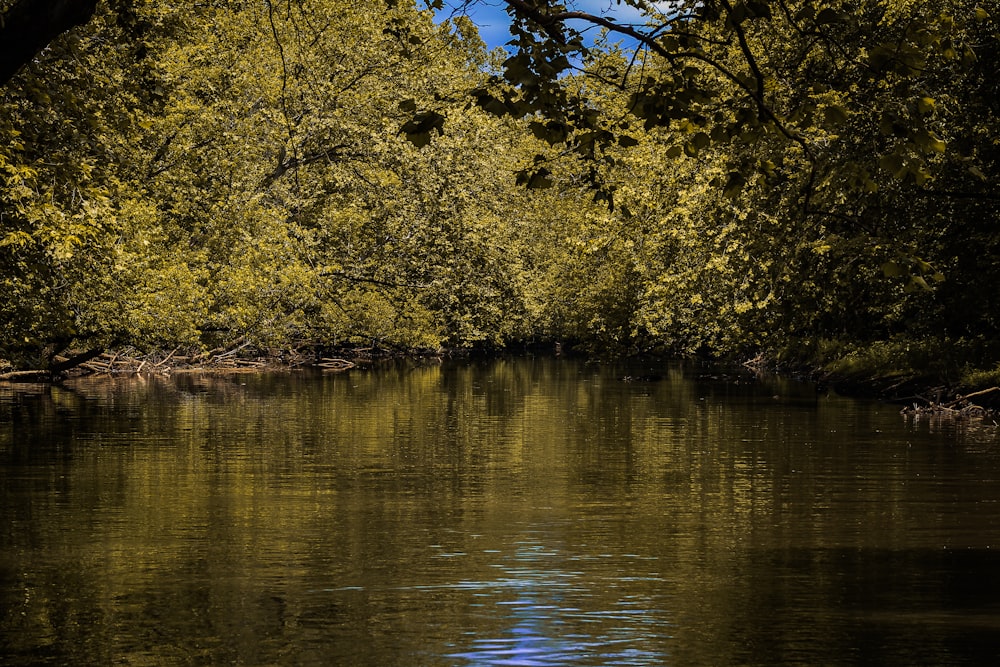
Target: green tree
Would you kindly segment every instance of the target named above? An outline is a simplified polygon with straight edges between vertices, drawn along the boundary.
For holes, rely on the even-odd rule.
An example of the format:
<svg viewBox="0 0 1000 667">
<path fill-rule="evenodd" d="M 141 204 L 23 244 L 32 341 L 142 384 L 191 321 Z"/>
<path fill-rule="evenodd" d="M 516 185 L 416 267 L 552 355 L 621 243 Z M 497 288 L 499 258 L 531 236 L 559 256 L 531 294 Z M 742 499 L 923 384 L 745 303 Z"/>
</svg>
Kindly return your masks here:
<svg viewBox="0 0 1000 667">
<path fill-rule="evenodd" d="M 491 60 L 467 21 L 435 26 L 429 13 L 407 3 L 328 2 L 178 6 L 163 2 L 103 6 L 87 27 L 65 34 L 11 82 L 0 116 L 8 142 L 2 154 L 4 219 L 0 276 L 12 297 L 0 309 L 5 355 L 20 363 L 43 366 L 66 347 L 256 344 L 273 347 L 375 340 L 390 345 L 433 347 L 521 337 L 528 317 L 520 255 L 530 233 L 519 220 L 516 204 L 531 196 L 514 187 L 514 174 L 536 142 L 512 124 L 454 104 L 461 94 L 481 81 Z M 409 123 L 416 110 L 425 124 Z"/>
<path fill-rule="evenodd" d="M 0 151 L 2 230 L 0 234 L 0 262 L 5 298 L 0 309 L 0 326 L 7 355 L 25 363 L 46 365 L 55 354 L 73 343 L 102 347 L 123 343 L 131 334 L 159 339 L 178 337 L 192 322 L 187 302 L 154 286 L 161 280 L 173 285 L 179 277 L 189 281 L 190 272 L 160 245 L 145 204 L 136 205 L 129 178 L 144 100 L 141 60 L 133 49 L 120 49 L 83 31 L 75 31 L 56 41 L 9 84 L 0 117 L 4 141 Z M 143 308 L 154 295 L 159 304 L 156 319 L 134 320 L 132 313 Z M 118 29 L 106 10 L 97 21 L 112 35 Z M 129 259 L 142 255 L 144 261 L 135 265 Z M 164 298 L 173 298 L 176 303 L 163 303 Z"/>
<path fill-rule="evenodd" d="M 539 135 L 591 161 L 581 174 L 642 233 L 635 262 L 642 284 L 632 329 L 677 349 L 729 351 L 811 345 L 827 337 L 861 343 L 897 336 L 996 339 L 994 295 L 984 287 L 997 266 L 991 220 L 996 220 L 995 161 L 995 96 L 988 72 L 996 72 L 997 32 L 992 12 L 972 2 L 902 3 L 708 2 L 665 13 L 650 3 L 626 2 L 645 11 L 650 23 L 640 28 L 576 11 L 559 3 L 510 0 L 516 53 L 506 61 L 504 75 L 476 93 L 482 106 L 496 113 L 544 115 Z M 603 43 L 585 47 L 579 25 L 599 25 L 638 44 L 638 53 L 617 55 Z M 619 156 L 622 143 L 635 146 L 630 157 Z"/>
</svg>

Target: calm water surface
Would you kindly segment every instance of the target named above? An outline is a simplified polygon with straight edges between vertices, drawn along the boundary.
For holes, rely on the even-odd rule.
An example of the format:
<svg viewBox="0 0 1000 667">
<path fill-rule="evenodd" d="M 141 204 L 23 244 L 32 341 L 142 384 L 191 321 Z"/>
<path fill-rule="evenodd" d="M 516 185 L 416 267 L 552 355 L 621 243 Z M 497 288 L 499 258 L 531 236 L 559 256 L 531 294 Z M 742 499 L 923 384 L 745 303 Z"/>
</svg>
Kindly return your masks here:
<svg viewBox="0 0 1000 667">
<path fill-rule="evenodd" d="M 287 374 L 79 380 L 62 387 L 0 386 L 0 664 L 177 665 L 915 665 L 991 664 L 1000 651 L 1000 443 L 993 426 L 965 429 L 903 420 L 896 407 L 826 395 L 809 385 L 672 364 L 626 368 L 542 358 L 387 368 L 344 375 Z M 621 382 L 623 374 L 661 374 L 655 382 Z"/>
</svg>

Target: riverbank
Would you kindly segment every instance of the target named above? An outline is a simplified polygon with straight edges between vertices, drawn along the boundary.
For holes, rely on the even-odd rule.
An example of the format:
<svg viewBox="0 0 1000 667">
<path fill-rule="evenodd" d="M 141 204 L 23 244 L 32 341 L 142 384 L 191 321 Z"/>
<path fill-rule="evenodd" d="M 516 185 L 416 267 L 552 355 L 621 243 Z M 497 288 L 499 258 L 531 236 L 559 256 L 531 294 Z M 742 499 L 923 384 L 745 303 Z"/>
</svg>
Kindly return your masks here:
<svg viewBox="0 0 1000 667">
<path fill-rule="evenodd" d="M 181 347 L 144 353 L 131 348 L 113 351 L 79 352 L 53 358 L 57 370 L 16 370 L 0 361 L 0 382 L 58 382 L 64 379 L 96 375 L 114 375 L 206 373 L 217 374 L 277 372 L 308 369 L 337 373 L 370 368 L 381 362 L 404 360 L 438 363 L 445 359 L 467 357 L 489 353 L 464 349 L 417 350 L 372 346 L 311 347 L 287 350 L 257 348 L 247 344 L 208 350 Z M 1000 422 L 1000 378 L 996 372 L 968 370 L 958 379 L 916 368 L 882 349 L 880 354 L 851 353 L 834 358 L 791 361 L 781 355 L 770 357 L 762 354 L 734 362 L 752 373 L 786 375 L 812 382 L 822 391 L 898 404 L 903 414 Z M 519 346 L 507 353 L 561 355 L 563 347 L 557 345 Z M 70 366 L 74 358 L 82 360 Z"/>
<path fill-rule="evenodd" d="M 773 372 L 797 375 L 844 395 L 868 398 L 900 405 L 904 414 L 950 416 L 957 419 L 972 418 L 1000 421 L 1000 363 L 984 361 L 1000 358 L 996 345 L 984 340 L 937 338 L 913 338 L 902 336 L 863 345 L 831 340 L 818 341 L 781 351 L 769 357 L 761 355 L 747 363 L 752 368 L 765 368 Z"/>
<path fill-rule="evenodd" d="M 91 356 L 79 352 L 79 357 L 89 356 L 72 366 L 66 367 L 77 354 L 73 353 L 54 357 L 51 369 L 15 370 L 8 365 L 6 370 L 0 361 L 0 381 L 13 382 L 36 381 L 57 381 L 62 378 L 92 375 L 169 374 L 200 372 L 224 373 L 292 370 L 302 368 L 317 368 L 325 371 L 340 372 L 369 365 L 377 361 L 396 358 L 432 358 L 455 355 L 443 350 L 400 350 L 375 346 L 367 347 L 353 347 L 282 349 L 262 349 L 244 343 L 231 347 L 206 350 L 178 347 L 171 350 L 159 350 L 144 354 L 132 348 L 110 351 L 96 351 Z"/>
</svg>

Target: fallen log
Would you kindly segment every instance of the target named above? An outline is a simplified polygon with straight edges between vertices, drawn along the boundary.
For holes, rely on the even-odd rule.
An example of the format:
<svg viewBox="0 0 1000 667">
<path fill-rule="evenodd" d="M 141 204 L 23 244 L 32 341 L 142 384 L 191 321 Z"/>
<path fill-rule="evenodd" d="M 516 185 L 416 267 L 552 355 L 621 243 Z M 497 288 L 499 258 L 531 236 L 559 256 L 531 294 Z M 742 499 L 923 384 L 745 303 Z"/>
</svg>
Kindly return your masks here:
<svg viewBox="0 0 1000 667">
<path fill-rule="evenodd" d="M 952 407 L 968 401 L 969 399 L 981 397 L 995 392 L 1000 391 L 1000 387 L 995 386 L 969 394 L 963 396 L 959 396 L 954 400 L 946 404 L 945 407 Z"/>
<path fill-rule="evenodd" d="M 52 380 L 52 372 L 45 370 L 24 370 L 22 371 L 12 371 L 0 374 L 0 381 L 11 382 L 48 382 Z"/>
<path fill-rule="evenodd" d="M 84 368 L 96 373 L 109 373 L 111 369 L 110 365 L 93 360 L 80 364 L 80 368 Z"/>
<path fill-rule="evenodd" d="M 900 411 L 901 415 L 917 418 L 923 417 L 936 418 L 944 418 L 957 421 L 968 419 L 993 419 L 996 424 L 997 411 L 974 403 L 970 399 L 979 398 L 1000 391 L 1000 387 L 992 387 L 963 396 L 958 396 L 953 400 L 943 404 L 940 400 L 929 400 L 920 395 L 912 397 L 924 401 L 925 405 L 914 402 Z"/>
<path fill-rule="evenodd" d="M 65 361 L 52 364 L 48 370 L 53 376 L 60 375 L 64 372 L 94 359 L 104 353 L 104 350 L 95 348 L 69 358 Z"/>
<path fill-rule="evenodd" d="M 317 365 L 322 368 L 329 370 L 341 371 L 350 369 L 355 367 L 356 364 L 345 359 L 335 358 L 324 358 Z"/>
</svg>

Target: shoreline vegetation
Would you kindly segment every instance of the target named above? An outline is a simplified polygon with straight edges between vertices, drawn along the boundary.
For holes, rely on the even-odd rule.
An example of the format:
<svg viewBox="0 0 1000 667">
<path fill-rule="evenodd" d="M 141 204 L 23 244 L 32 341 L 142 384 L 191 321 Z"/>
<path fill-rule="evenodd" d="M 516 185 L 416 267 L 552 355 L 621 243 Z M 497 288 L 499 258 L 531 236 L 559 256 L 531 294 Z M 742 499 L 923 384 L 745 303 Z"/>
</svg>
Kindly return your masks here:
<svg viewBox="0 0 1000 667">
<path fill-rule="evenodd" d="M 506 49 L 490 49 L 461 10 L 444 20 L 442 0 L 314 0 L 292 3 L 180 3 L 163 0 L 0 0 L 0 54 L 14 64 L 0 84 L 0 378 L 33 381 L 90 373 L 258 372 L 282 367 L 353 373 L 382 358 L 519 352 L 529 340 L 595 359 L 645 357 L 715 360 L 809 379 L 840 392 L 896 401 L 915 413 L 970 416 L 1000 407 L 1000 86 L 1000 16 L 975 1 L 835 3 L 823 0 L 682 3 L 686 11 L 662 13 L 657 2 L 621 0 L 599 17 L 572 11 L 564 0 L 504 0 L 512 35 Z M 54 24 L 48 11 L 72 5 L 90 8 Z M 39 36 L 38 43 L 11 54 L 15 32 Z M 27 19 L 55 28 L 56 35 L 25 29 Z"/>
<path fill-rule="evenodd" d="M 261 348 L 245 343 L 205 350 L 182 346 L 146 353 L 130 348 L 112 351 L 96 350 L 55 355 L 49 369 L 14 370 L 12 365 L 0 358 L 0 384 L 55 383 L 80 377 L 149 375 L 262 373 L 308 370 L 330 373 L 373 370 L 382 364 L 398 362 L 437 363 L 450 359 L 538 354 L 558 357 L 563 355 L 562 343 L 521 345 L 509 348 L 489 350 L 467 348 L 407 349 L 378 346 L 306 347 L 282 350 Z M 823 366 L 779 363 L 761 353 L 750 358 L 733 360 L 704 359 L 709 362 L 737 366 L 754 375 L 783 375 L 814 383 L 819 393 L 827 391 L 900 405 L 900 414 L 912 418 L 959 422 L 964 421 L 1000 425 L 1000 384 L 977 386 L 965 382 L 953 383 L 918 371 L 885 373 L 872 367 L 860 368 L 855 365 L 850 373 L 845 373 L 843 360 Z M 567 356 L 586 357 L 597 363 L 612 363 L 635 358 L 626 356 L 598 357 L 568 350 Z M 655 382 L 663 378 L 658 375 L 622 376 L 622 382 Z M 678 358 L 665 355 L 635 355 L 644 359 L 659 362 Z M 992 379 L 995 373 L 974 373 L 966 377 Z"/>
</svg>

